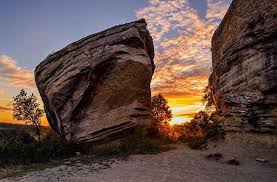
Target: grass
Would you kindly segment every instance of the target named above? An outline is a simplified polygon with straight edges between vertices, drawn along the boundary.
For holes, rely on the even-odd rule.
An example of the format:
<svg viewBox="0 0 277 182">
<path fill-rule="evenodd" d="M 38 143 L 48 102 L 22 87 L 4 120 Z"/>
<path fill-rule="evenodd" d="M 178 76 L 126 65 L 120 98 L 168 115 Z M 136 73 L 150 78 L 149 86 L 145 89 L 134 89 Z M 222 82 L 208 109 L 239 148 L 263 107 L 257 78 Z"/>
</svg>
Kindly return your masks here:
<svg viewBox="0 0 277 182">
<path fill-rule="evenodd" d="M 20 141 L 14 140 L 4 139 L 0 139 L 0 164 L 1 166 L 10 165 L 16 165 L 20 164 L 27 165 L 32 163 L 36 163 L 47 162 L 50 160 L 55 159 L 61 159 L 73 156 L 75 155 L 75 151 L 77 151 L 77 145 L 72 143 L 64 143 L 57 141 L 45 140 L 40 143 L 35 142 L 33 143 L 29 143 L 27 144 Z"/>
<path fill-rule="evenodd" d="M 201 150 L 206 148 L 207 146 L 207 141 L 203 138 L 192 138 L 188 139 L 188 146 L 192 149 L 196 149 Z"/>
<path fill-rule="evenodd" d="M 143 127 L 138 127 L 131 133 L 130 133 L 124 138 L 120 147 L 120 150 L 125 153 L 132 154 L 153 154 L 166 150 L 168 144 L 175 142 L 166 137 L 161 135 L 152 135 L 150 136 Z"/>
<path fill-rule="evenodd" d="M 31 134 L 31 136 L 35 136 L 35 134 L 34 129 L 32 125 L 20 124 L 16 124 L 10 123 L 0 122 L 0 128 L 14 128 L 25 131 Z M 52 129 L 48 126 L 41 126 L 41 137 L 44 138 Z"/>
<path fill-rule="evenodd" d="M 148 134 L 148 132 L 142 127 L 136 127 L 135 129 L 130 131 L 126 133 L 124 138 L 120 140 L 99 145 L 86 146 L 85 149 L 90 151 L 85 153 L 88 153 L 86 154 L 92 155 L 91 154 L 99 156 L 112 155 L 124 155 L 145 154 L 155 154 L 169 149 L 168 144 L 174 143 L 175 142 L 166 137 L 158 135 L 154 135 L 154 136 Z M 84 150 L 82 151 L 85 152 Z"/>
</svg>

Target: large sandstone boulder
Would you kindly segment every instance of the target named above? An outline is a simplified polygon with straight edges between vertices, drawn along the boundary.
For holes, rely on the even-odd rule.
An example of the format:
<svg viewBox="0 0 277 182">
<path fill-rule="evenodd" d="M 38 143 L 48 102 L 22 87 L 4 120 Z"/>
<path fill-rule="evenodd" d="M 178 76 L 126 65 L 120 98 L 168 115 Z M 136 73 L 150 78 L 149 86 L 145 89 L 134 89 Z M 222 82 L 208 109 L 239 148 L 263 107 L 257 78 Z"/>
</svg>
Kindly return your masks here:
<svg viewBox="0 0 277 182">
<path fill-rule="evenodd" d="M 59 51 L 50 55 L 40 64 L 36 67 L 35 74 L 36 83 L 44 104 L 47 118 L 51 127 L 63 137 L 68 140 L 80 142 L 92 142 L 118 136 L 123 132 L 138 125 L 150 125 L 152 118 L 150 106 L 151 102 L 151 95 L 150 84 L 154 68 L 154 49 L 152 39 L 147 29 L 145 20 L 140 20 L 126 24 L 116 26 L 98 33 L 91 35 L 71 44 Z"/>
<path fill-rule="evenodd" d="M 212 56 L 213 72 L 209 79 L 209 85 L 212 91 L 212 96 L 218 113 L 224 121 L 224 126 L 225 130 L 244 131 L 270 132 L 277 133 L 277 0 L 234 0 L 218 28 L 215 32 L 212 39 Z"/>
</svg>

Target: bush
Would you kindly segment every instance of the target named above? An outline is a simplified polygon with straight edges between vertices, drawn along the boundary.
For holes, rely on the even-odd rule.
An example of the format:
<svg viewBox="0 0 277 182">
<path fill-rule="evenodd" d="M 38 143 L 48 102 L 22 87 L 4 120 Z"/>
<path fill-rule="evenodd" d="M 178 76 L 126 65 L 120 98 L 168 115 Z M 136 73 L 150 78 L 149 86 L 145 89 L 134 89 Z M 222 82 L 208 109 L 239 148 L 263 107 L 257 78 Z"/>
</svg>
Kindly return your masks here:
<svg viewBox="0 0 277 182">
<path fill-rule="evenodd" d="M 91 146 L 87 145 L 82 146 L 83 148 L 83 153 L 90 155 L 103 156 L 107 156 L 120 154 L 120 149 L 118 143 L 114 143 L 113 142 L 109 143 L 101 144 Z"/>
<path fill-rule="evenodd" d="M 105 155 L 122 154 L 143 154 L 156 153 L 161 151 L 162 145 L 167 144 L 173 142 L 168 137 L 157 135 L 151 137 L 144 127 L 137 127 L 130 131 L 126 134 L 125 138 L 116 143 L 112 142 L 100 145 L 94 144 L 79 144 L 67 142 L 60 141 L 57 137 L 52 135 L 50 132 L 41 143 L 34 142 L 32 143 L 24 143 L 18 140 L 12 140 L 5 138 L 0 139 L 0 165 L 4 166 L 12 164 L 14 165 L 23 164 L 27 164 L 44 162 L 48 162 L 55 159 L 62 159 L 74 156 L 76 155 L 76 152 L 81 152 L 85 154 L 101 156 Z"/>
<path fill-rule="evenodd" d="M 130 133 L 128 133 L 126 138 L 125 139 L 124 138 L 120 147 L 120 151 L 124 153 L 133 154 L 138 154 L 156 153 L 160 151 L 161 149 L 162 142 L 162 138 L 157 135 L 151 136 L 149 136 L 147 131 L 142 127 L 137 127 Z"/>
<path fill-rule="evenodd" d="M 51 160 L 52 159 L 60 159 L 69 157 L 74 156 L 76 151 L 78 150 L 78 146 L 76 144 L 70 143 L 64 143 L 57 141 L 45 140 L 40 143 L 31 143 L 27 144 L 22 142 L 23 141 L 4 139 L 0 139 L 0 164 L 2 165 L 13 164 L 26 164 L 42 162 L 47 162 Z"/>
<path fill-rule="evenodd" d="M 205 132 L 205 138 L 208 139 L 217 139 L 224 138 L 225 134 L 224 130 L 216 123 L 209 123 L 209 124 Z"/>
<path fill-rule="evenodd" d="M 83 151 L 88 154 L 93 155 L 103 156 L 104 155 L 115 155 L 119 154 L 119 155 L 142 154 L 152 154 L 160 152 L 167 149 L 165 145 L 175 142 L 169 138 L 169 137 L 161 135 L 158 133 L 153 134 L 151 128 L 148 129 L 144 128 L 145 127 L 138 126 L 129 131 L 124 134 L 125 137 L 119 141 L 110 142 L 105 144 L 90 146 L 86 143 L 86 151 Z M 150 133 L 149 130 L 150 129 Z"/>
<path fill-rule="evenodd" d="M 47 131 L 46 129 L 42 136 L 43 139 L 46 140 L 59 141 L 61 138 L 53 129 L 49 128 L 47 128 Z"/>
<path fill-rule="evenodd" d="M 23 142 L 24 143 L 31 143 L 35 142 L 35 140 L 29 133 L 24 130 L 17 128 L 0 128 L 0 138 L 5 138 L 11 141 L 14 140 L 18 140 Z"/>
<path fill-rule="evenodd" d="M 188 141 L 188 146 L 192 149 L 197 149 L 201 150 L 206 148 L 207 147 L 207 143 L 205 139 L 203 138 L 189 138 Z"/>
<path fill-rule="evenodd" d="M 194 118 L 189 122 L 175 127 L 175 130 L 182 135 L 178 138 L 182 141 L 186 141 L 187 138 L 197 138 L 195 139 L 204 138 L 205 140 L 212 139 L 217 139 L 224 138 L 224 132 L 219 124 L 210 120 L 209 116 L 206 112 L 202 111 L 200 111 L 200 112 L 196 114 Z"/>
</svg>

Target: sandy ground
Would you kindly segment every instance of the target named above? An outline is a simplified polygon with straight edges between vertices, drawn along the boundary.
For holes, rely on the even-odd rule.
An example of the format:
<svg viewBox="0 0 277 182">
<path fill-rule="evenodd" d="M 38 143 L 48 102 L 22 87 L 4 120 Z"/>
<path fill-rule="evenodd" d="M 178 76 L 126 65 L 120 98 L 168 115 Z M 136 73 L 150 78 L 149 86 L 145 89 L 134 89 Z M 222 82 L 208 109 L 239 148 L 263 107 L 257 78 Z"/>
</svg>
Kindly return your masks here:
<svg viewBox="0 0 277 182">
<path fill-rule="evenodd" d="M 204 151 L 192 150 L 185 146 L 180 144 L 176 149 L 154 155 L 136 155 L 128 157 L 126 160 L 112 159 L 108 159 L 88 164 L 81 163 L 80 161 L 72 159 L 58 166 L 34 172 L 30 172 L 17 177 L 1 180 L 4 181 L 40 182 L 61 181 L 67 181 L 82 182 L 84 181 L 95 182 L 154 182 L 152 181 L 163 182 L 211 182 L 277 182 L 277 150 L 263 146 L 252 148 L 248 146 L 246 148 L 232 144 L 216 144 L 211 143 L 208 150 Z M 217 152 L 221 153 L 224 156 L 218 161 L 205 158 L 206 155 Z M 225 163 L 231 158 L 235 158 L 240 161 L 240 165 L 236 166 Z M 263 163 L 255 161 L 256 157 L 265 158 L 269 161 L 267 163 Z"/>
</svg>

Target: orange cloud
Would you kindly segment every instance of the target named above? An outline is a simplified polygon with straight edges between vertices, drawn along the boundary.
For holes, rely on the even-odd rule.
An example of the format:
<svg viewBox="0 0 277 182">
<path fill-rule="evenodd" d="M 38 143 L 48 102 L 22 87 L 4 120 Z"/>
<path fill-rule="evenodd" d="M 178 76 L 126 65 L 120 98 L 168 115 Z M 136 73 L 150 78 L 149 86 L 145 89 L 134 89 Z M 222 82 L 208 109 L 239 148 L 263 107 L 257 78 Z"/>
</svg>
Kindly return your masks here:
<svg viewBox="0 0 277 182">
<path fill-rule="evenodd" d="M 20 68 L 12 58 L 6 55 L 0 55 L 0 81 L 7 83 L 12 86 L 15 87 L 32 88 L 36 88 L 34 80 L 33 72 L 29 70 L 27 70 Z"/>
<path fill-rule="evenodd" d="M 156 57 L 155 58 L 156 69 L 151 86 L 154 94 L 159 93 L 163 93 L 169 99 L 169 103 L 175 116 L 180 115 L 181 114 L 176 112 L 182 103 L 182 112 L 185 113 L 194 111 L 195 112 L 202 108 L 201 103 L 201 98 L 204 88 L 207 84 L 207 79 L 211 69 L 211 38 L 214 31 L 223 17 L 229 5 L 220 0 L 207 0 L 207 12 L 204 18 L 199 16 L 197 10 L 191 7 L 188 0 L 149 0 L 149 5 L 141 9 L 136 12 L 138 18 L 145 18 L 148 24 L 148 28 L 154 40 Z M 187 105 L 194 105 L 188 108 Z M 184 99 L 180 102 L 180 97 Z"/>
<path fill-rule="evenodd" d="M 0 111 L 12 110 L 13 109 L 8 107 L 2 106 L 0 106 Z"/>
<path fill-rule="evenodd" d="M 4 95 L 5 91 L 3 88 L 0 88 L 0 96 Z"/>
</svg>

